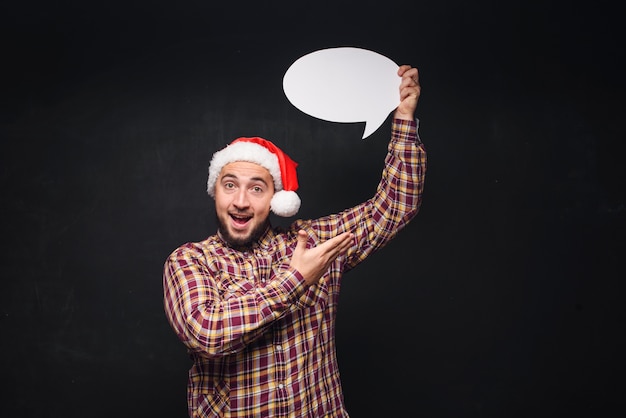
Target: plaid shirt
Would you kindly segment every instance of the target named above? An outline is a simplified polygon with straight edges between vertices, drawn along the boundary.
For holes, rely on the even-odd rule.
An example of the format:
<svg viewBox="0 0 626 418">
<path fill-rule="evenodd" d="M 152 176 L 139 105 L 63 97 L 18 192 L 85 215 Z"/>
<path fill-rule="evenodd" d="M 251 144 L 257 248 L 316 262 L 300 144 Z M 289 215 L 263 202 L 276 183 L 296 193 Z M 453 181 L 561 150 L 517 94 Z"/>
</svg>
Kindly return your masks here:
<svg viewBox="0 0 626 418">
<path fill-rule="evenodd" d="M 188 404 L 190 417 L 346 417 L 335 348 L 335 323 L 342 274 L 351 269 L 388 242 L 415 216 L 420 206 L 426 167 L 426 155 L 418 136 L 416 122 L 394 120 L 383 174 L 374 197 L 350 209 L 315 220 L 297 220 L 287 229 L 271 228 L 247 251 L 241 252 L 230 247 L 215 234 L 202 242 L 184 244 L 169 256 L 164 267 L 164 306 L 167 317 L 177 335 L 187 347 L 193 363 L 189 372 L 188 389 Z M 355 240 L 345 255 L 336 260 L 315 286 L 305 286 L 302 276 L 289 266 L 299 228 L 309 232 L 308 248 L 346 231 L 354 232 Z"/>
</svg>

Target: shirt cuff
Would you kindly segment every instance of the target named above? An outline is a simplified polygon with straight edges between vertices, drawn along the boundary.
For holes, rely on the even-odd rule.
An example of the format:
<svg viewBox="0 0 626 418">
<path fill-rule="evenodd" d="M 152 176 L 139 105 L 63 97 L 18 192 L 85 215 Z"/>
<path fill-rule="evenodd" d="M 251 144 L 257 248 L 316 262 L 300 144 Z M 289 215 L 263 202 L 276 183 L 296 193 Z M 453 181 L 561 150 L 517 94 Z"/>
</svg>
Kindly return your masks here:
<svg viewBox="0 0 626 418">
<path fill-rule="evenodd" d="M 394 117 L 392 125 L 392 132 L 393 136 L 398 138 L 402 138 L 409 141 L 412 141 L 416 144 L 421 144 L 421 139 L 420 139 L 418 130 L 419 128 L 419 121 L 418 117 L 413 120 L 395 119 Z"/>
<path fill-rule="evenodd" d="M 284 278 L 280 283 L 280 287 L 288 299 L 292 302 L 296 302 L 305 291 L 306 289 L 304 278 L 296 269 L 289 267 Z"/>
</svg>

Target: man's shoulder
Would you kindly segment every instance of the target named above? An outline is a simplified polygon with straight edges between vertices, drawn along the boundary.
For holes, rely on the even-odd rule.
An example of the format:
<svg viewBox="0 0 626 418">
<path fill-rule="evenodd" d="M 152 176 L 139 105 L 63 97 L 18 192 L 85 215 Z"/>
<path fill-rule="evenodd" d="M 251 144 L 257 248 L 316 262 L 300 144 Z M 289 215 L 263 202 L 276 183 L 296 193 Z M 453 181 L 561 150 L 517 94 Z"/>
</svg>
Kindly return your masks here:
<svg viewBox="0 0 626 418">
<path fill-rule="evenodd" d="M 205 239 L 200 241 L 193 241 L 187 242 L 179 246 L 170 254 L 169 258 L 191 258 L 202 257 L 205 253 L 208 248 L 215 246 L 218 241 L 217 235 L 212 235 Z"/>
</svg>

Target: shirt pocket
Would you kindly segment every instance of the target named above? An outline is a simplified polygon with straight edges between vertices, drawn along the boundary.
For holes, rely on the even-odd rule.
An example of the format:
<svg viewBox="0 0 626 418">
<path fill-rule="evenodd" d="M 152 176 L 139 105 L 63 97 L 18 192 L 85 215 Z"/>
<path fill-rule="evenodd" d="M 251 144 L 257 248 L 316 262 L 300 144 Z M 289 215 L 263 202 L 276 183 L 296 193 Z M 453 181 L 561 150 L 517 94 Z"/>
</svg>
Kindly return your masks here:
<svg viewBox="0 0 626 418">
<path fill-rule="evenodd" d="M 254 290 L 254 283 L 244 278 L 234 278 L 226 272 L 220 272 L 219 278 L 217 281 L 218 293 L 223 300 L 227 300 L 233 298 L 240 297 Z"/>
</svg>

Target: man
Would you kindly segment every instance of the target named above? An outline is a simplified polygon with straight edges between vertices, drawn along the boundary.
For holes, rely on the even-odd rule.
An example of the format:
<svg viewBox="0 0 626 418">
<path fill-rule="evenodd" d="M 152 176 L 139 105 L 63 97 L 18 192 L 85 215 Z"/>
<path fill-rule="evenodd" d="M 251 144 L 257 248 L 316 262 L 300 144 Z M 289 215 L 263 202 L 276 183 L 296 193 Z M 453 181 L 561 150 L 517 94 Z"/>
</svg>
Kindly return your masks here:
<svg viewBox="0 0 626 418">
<path fill-rule="evenodd" d="M 272 143 L 261 138 L 240 138 L 214 154 L 209 167 L 208 192 L 214 198 L 218 225 L 218 233 L 199 243 L 188 243 L 175 250 L 165 262 L 163 279 L 165 312 L 172 328 L 188 349 L 193 364 L 189 372 L 188 389 L 188 408 L 190 417 L 347 417 L 337 363 L 334 334 L 341 276 L 386 244 L 417 214 L 421 202 L 426 166 L 426 153 L 418 136 L 415 112 L 420 92 L 417 69 L 404 64 L 398 69 L 400 103 L 394 112 L 391 138 L 381 180 L 374 197 L 350 209 L 315 220 L 296 220 L 285 230 L 271 227 L 269 220 L 270 210 L 280 216 L 294 216 L 301 204 L 297 194 L 296 163 Z"/>
</svg>

